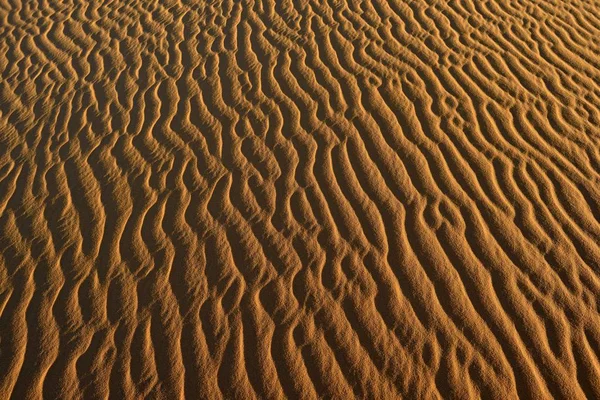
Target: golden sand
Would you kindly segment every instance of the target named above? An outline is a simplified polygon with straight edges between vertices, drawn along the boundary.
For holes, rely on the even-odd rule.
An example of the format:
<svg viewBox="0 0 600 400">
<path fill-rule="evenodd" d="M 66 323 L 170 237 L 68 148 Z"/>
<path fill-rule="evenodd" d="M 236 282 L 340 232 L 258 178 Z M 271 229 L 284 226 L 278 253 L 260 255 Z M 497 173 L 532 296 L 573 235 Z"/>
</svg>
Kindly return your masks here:
<svg viewBox="0 0 600 400">
<path fill-rule="evenodd" d="M 589 0 L 208 0 L 0 0 L 0 399 L 97 399 L 265 399 L 600 398 L 600 3 Z"/>
</svg>

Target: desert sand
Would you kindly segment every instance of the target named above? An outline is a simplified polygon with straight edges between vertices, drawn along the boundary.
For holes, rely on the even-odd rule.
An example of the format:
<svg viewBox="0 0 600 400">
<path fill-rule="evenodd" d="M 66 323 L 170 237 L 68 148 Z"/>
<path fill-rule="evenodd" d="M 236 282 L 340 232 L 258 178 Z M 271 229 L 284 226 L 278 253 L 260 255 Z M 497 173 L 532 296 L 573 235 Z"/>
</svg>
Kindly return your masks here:
<svg viewBox="0 0 600 400">
<path fill-rule="evenodd" d="M 589 0 L 108 0 L 0 0 L 0 399 L 318 399 L 469 399 L 579 399 L 600 397 L 600 2 Z"/>
</svg>

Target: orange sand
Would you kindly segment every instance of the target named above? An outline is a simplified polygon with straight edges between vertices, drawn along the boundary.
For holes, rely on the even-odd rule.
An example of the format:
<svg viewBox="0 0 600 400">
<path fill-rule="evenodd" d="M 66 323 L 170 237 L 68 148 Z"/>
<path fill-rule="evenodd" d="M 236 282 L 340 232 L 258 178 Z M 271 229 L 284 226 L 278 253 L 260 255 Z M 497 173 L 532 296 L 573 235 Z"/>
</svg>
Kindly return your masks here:
<svg viewBox="0 0 600 400">
<path fill-rule="evenodd" d="M 247 0 L 243 1 L 159 0 L 0 0 L 0 399 L 140 398 L 163 399 L 397 398 L 572 399 L 600 397 L 600 2 L 581 0 Z"/>
</svg>

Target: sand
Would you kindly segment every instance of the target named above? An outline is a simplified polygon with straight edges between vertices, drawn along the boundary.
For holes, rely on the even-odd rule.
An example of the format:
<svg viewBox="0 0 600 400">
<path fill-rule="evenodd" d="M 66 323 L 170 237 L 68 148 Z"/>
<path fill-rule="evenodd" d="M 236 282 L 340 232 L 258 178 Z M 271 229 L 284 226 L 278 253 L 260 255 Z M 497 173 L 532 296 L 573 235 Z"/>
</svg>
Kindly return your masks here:
<svg viewBox="0 0 600 400">
<path fill-rule="evenodd" d="M 600 3 L 589 0 L 246 0 L 242 1 L 158 0 L 0 0 L 0 399 L 180 399 L 267 399 L 600 398 Z"/>
</svg>

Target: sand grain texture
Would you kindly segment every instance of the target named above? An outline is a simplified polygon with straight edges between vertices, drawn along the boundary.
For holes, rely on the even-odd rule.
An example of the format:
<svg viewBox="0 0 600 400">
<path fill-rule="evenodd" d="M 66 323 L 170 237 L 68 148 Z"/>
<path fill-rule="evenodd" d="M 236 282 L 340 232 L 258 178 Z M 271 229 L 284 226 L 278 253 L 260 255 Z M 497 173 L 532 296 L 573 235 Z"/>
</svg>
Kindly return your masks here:
<svg viewBox="0 0 600 400">
<path fill-rule="evenodd" d="M 524 0 L 264 0 L 224 1 L 174 0 L 0 0 L 0 398 L 312 399 L 471 398 L 600 398 L 600 3 L 592 1 Z"/>
</svg>

